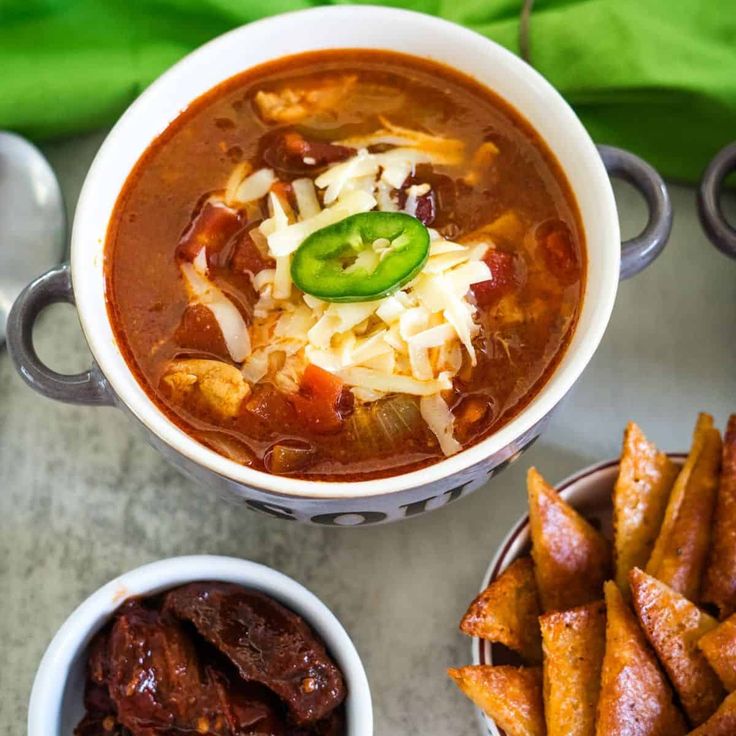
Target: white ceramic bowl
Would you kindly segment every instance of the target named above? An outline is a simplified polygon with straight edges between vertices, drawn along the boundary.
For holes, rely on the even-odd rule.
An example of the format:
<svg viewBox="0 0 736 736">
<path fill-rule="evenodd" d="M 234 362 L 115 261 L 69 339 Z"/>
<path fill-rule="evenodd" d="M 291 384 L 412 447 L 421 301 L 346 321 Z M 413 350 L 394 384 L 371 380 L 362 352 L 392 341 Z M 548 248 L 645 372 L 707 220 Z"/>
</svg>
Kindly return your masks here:
<svg viewBox="0 0 736 736">
<path fill-rule="evenodd" d="M 348 691 L 346 703 L 347 736 L 373 736 L 373 722 L 371 697 L 367 678 L 359 656 L 350 638 L 338 620 L 325 605 L 303 586 L 280 572 L 253 562 L 227 557 L 201 555 L 166 559 L 137 568 L 114 579 L 95 592 L 70 615 L 47 648 L 36 675 L 30 699 L 28 721 L 28 736 L 70 736 L 84 713 L 83 700 L 87 647 L 97 631 L 108 621 L 110 616 L 127 597 L 155 594 L 196 580 L 212 580 L 236 583 L 268 594 L 301 616 L 321 638 L 344 676 Z"/>
<path fill-rule="evenodd" d="M 564 500 L 588 519 L 598 523 L 602 532 L 610 539 L 612 535 L 612 514 L 611 495 L 619 470 L 619 458 L 590 466 L 569 477 L 556 486 L 556 490 Z M 499 547 L 484 576 L 480 590 L 483 590 L 507 568 L 512 562 L 522 556 L 530 553 L 531 546 L 528 515 L 524 515 L 511 530 Z M 473 637 L 472 646 L 472 660 L 474 664 L 493 664 L 494 648 L 491 642 Z M 493 720 L 477 709 L 481 730 L 484 736 L 505 736 L 505 732 L 498 728 Z M 683 463 L 686 455 L 670 453 L 669 457 L 679 466 Z"/>
<path fill-rule="evenodd" d="M 608 323 L 621 274 L 630 276 L 653 259 L 666 241 L 672 216 L 664 183 L 643 161 L 616 149 L 597 149 L 577 117 L 556 90 L 529 65 L 499 45 L 460 26 L 430 16 L 390 8 L 347 6 L 318 8 L 269 18 L 231 31 L 190 54 L 154 82 L 128 109 L 105 140 L 88 174 L 79 198 L 72 235 L 71 278 L 67 266 L 50 272 L 33 283 L 17 301 L 8 325 L 8 345 L 20 374 L 34 388 L 49 397 L 77 403 L 118 405 L 137 421 L 152 444 L 174 464 L 203 483 L 246 504 L 249 508 L 283 518 L 332 525 L 363 525 L 405 518 L 443 505 L 479 487 L 530 444 L 542 430 L 550 414 L 584 370 L 595 351 Z M 558 159 L 577 198 L 587 245 L 587 280 L 581 314 L 573 338 L 554 374 L 528 405 L 513 420 L 485 440 L 456 455 L 418 471 L 362 482 L 322 482 L 272 475 L 237 464 L 192 439 L 159 410 L 131 372 L 113 334 L 106 306 L 103 247 L 113 208 L 130 171 L 150 144 L 190 103 L 222 81 L 264 62 L 300 52 L 338 48 L 384 49 L 437 60 L 474 78 L 510 103 L 535 128 Z M 42 364 L 32 347 L 32 327 L 38 312 L 51 301 L 76 301 L 81 324 L 96 364 L 91 371 L 71 377 L 60 376 Z M 607 168 L 637 184 L 649 201 L 652 216 L 644 234 L 625 245 L 623 262 L 617 213 Z"/>
</svg>

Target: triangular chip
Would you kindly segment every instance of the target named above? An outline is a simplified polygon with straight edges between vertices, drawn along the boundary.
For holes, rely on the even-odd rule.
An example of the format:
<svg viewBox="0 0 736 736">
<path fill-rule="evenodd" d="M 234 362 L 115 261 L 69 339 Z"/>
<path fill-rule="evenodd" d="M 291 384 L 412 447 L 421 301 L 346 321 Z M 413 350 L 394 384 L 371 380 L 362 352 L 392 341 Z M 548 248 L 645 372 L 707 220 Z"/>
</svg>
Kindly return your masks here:
<svg viewBox="0 0 736 736">
<path fill-rule="evenodd" d="M 626 604 L 618 587 L 612 580 L 605 584 L 605 597 L 607 609 L 606 646 L 601 679 L 601 687 L 597 715 L 596 736 L 682 736 L 686 731 L 684 718 L 674 703 L 671 689 L 633 614 Z"/>
<path fill-rule="evenodd" d="M 644 567 L 649 559 L 662 523 L 669 496 L 678 473 L 678 468 L 664 452 L 660 452 L 654 444 L 649 442 L 639 427 L 633 422 L 629 422 L 624 433 L 623 446 L 618 477 L 613 492 L 613 515 L 615 579 L 625 598 L 629 597 L 628 573 L 634 567 Z"/>
<path fill-rule="evenodd" d="M 530 663 L 541 663 L 541 641 L 538 619 L 540 611 L 532 560 L 528 556 L 516 560 L 481 592 L 470 605 L 460 624 L 460 630 L 469 635 L 501 643 L 518 652 Z"/>
<path fill-rule="evenodd" d="M 542 672 L 540 667 L 529 668 L 506 666 L 475 665 L 456 669 L 449 669 L 448 673 L 465 695 L 487 714 L 507 736 L 545 736 L 545 727 L 542 694 Z"/>
<path fill-rule="evenodd" d="M 595 732 L 595 718 L 600 686 L 601 671 L 605 646 L 605 606 L 602 600 L 568 610 L 544 614 L 540 618 L 544 652 L 543 682 L 545 715 L 548 736 L 593 736 Z"/>
<path fill-rule="evenodd" d="M 633 603 L 643 629 L 676 690 L 691 725 L 696 726 L 706 721 L 716 710 L 726 694 L 717 676 L 697 646 L 698 639 L 718 625 L 716 620 L 680 594 L 638 569 L 634 568 L 630 574 Z"/>
<path fill-rule="evenodd" d="M 732 693 L 727 697 L 713 716 L 706 722 L 696 729 L 691 732 L 689 736 L 734 736 L 736 733 L 736 693 Z"/>
<path fill-rule="evenodd" d="M 542 611 L 564 610 L 599 599 L 603 582 L 609 575 L 611 561 L 610 546 L 605 538 L 553 490 L 536 470 L 531 468 L 528 475 L 529 511 L 533 558 Z"/>
<path fill-rule="evenodd" d="M 736 690 L 736 613 L 724 622 L 706 634 L 699 640 L 698 645 L 709 663 L 729 692 Z"/>
<path fill-rule="evenodd" d="M 713 419 L 710 415 L 701 413 L 698 419 L 689 456 L 674 485 L 667 507 L 664 520 L 653 551 L 645 571 L 660 580 L 692 601 L 698 601 L 702 576 L 710 543 L 711 525 L 718 483 L 721 460 L 721 435 L 713 426 Z"/>
<path fill-rule="evenodd" d="M 717 606 L 722 620 L 727 618 L 736 611 L 736 415 L 732 415 L 729 420 L 724 440 L 722 460 L 722 469 L 714 516 L 711 547 L 708 560 L 702 595 L 703 600 Z"/>
</svg>

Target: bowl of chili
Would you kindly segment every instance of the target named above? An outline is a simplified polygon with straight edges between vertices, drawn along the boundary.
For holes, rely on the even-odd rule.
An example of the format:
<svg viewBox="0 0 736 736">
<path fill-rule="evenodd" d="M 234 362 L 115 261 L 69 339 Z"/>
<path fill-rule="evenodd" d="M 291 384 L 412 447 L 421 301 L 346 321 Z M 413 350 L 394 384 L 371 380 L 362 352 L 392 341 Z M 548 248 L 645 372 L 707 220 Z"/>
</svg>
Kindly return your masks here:
<svg viewBox="0 0 736 736">
<path fill-rule="evenodd" d="M 314 697 L 328 668 L 337 667 L 344 685 L 337 697 L 331 689 L 327 696 L 340 701 L 339 725 L 324 731 L 324 717 L 313 732 L 342 736 L 373 736 L 373 720 L 371 698 L 367 677 L 355 646 L 338 620 L 320 600 L 296 581 L 266 566 L 234 558 L 204 555 L 164 559 L 126 572 L 97 590 L 70 615 L 48 646 L 36 674 L 29 703 L 28 736 L 69 736 L 73 733 L 97 733 L 95 708 L 106 707 L 108 696 L 99 694 L 92 672 L 100 650 L 107 650 L 105 665 L 112 699 L 121 710 L 117 718 L 112 707 L 107 730 L 118 734 L 118 717 L 134 725 L 142 707 L 141 729 L 147 734 L 146 718 L 160 724 L 180 722 L 181 732 L 230 733 L 224 725 L 215 726 L 216 718 L 241 713 L 245 719 L 258 717 L 261 696 L 268 707 L 274 698 L 260 689 L 268 670 L 277 680 L 264 686 L 283 697 L 286 687 L 311 707 L 302 714 L 299 703 L 289 702 L 290 719 L 301 715 L 305 734 L 311 733 Z M 169 611 L 161 616 L 153 602 L 163 599 L 178 606 L 197 601 L 205 618 L 211 619 L 217 594 L 242 591 L 254 598 L 256 604 L 240 606 L 239 620 L 245 632 L 249 624 L 242 612 L 250 609 L 255 617 L 253 639 L 261 648 L 268 637 L 260 615 L 274 615 L 274 641 L 289 640 L 291 650 L 305 656 L 300 661 L 288 663 L 282 650 L 270 660 L 266 652 L 256 663 L 262 671 L 254 674 L 255 685 L 240 691 L 240 706 L 228 707 L 229 697 L 222 698 L 223 684 L 238 678 L 204 640 L 193 644 L 200 666 L 194 667 L 188 638 L 192 637 L 191 629 L 171 621 Z M 318 682 L 309 688 L 288 685 L 308 660 Z M 143 683 L 137 697 L 124 687 L 127 680 Z M 203 621 L 190 611 L 185 617 L 204 633 Z M 142 641 L 150 644 L 139 663 L 151 669 L 136 669 Z M 208 634 L 206 641 L 223 648 L 221 637 Z M 177 657 L 187 656 L 187 666 L 176 668 Z M 316 643 L 296 648 L 303 639 L 313 638 Z M 208 697 L 206 686 L 214 681 L 214 697 Z M 196 729 L 183 726 L 185 719 L 196 721 Z M 218 632 L 226 637 L 228 621 Z M 114 673 L 119 670 L 120 690 Z M 288 666 L 283 677 L 276 672 Z M 113 623 L 119 630 L 108 631 Z M 196 704 L 193 709 L 181 703 Z M 179 601 L 168 600 L 173 594 Z"/>
<path fill-rule="evenodd" d="M 640 271 L 663 250 L 673 215 L 666 188 L 652 167 L 624 150 L 594 145 L 580 121 L 555 89 L 526 63 L 490 40 L 449 22 L 416 13 L 377 7 L 329 7 L 291 13 L 250 24 L 217 38 L 175 65 L 137 99 L 112 130 L 87 174 L 74 221 L 71 262 L 38 278 L 18 297 L 8 324 L 8 345 L 17 369 L 32 388 L 52 399 L 90 405 L 114 405 L 124 410 L 165 458 L 202 484 L 260 513 L 320 525 L 357 526 L 404 519 L 444 506 L 485 484 L 533 442 L 593 356 L 609 321 L 619 281 Z M 95 362 L 88 372 L 64 377 L 45 366 L 33 350 L 32 326 L 45 305 L 74 302 Z M 267 73 L 273 86 L 245 99 L 249 120 L 261 133 L 248 152 L 224 138 L 238 125 L 214 112 L 198 129 L 193 118 L 209 104 L 244 110 L 231 81 Z M 519 215 L 506 207 L 498 182 L 515 182 L 517 199 L 554 188 L 560 200 L 516 236 L 533 257 L 523 258 L 502 245 L 519 228 Z M 622 245 L 610 176 L 626 178 L 642 192 L 650 208 L 650 221 L 640 235 Z M 478 99 L 489 105 L 488 120 L 504 120 L 508 136 L 523 133 L 531 147 L 524 156 L 464 114 L 454 114 L 439 86 L 450 84 L 469 111 Z M 281 89 L 279 80 L 316 62 L 333 74 L 331 88 L 319 81 L 305 93 Z M 476 381 L 472 366 L 484 359 L 505 395 L 500 410 Z M 172 323 L 172 304 L 184 330 L 198 324 L 196 353 L 181 360 Z M 509 323 L 510 335 L 487 330 L 487 350 L 477 351 L 478 322 L 490 309 Z M 177 143 L 196 133 L 203 149 L 220 146 L 206 161 L 176 159 Z M 399 125 L 404 107 L 427 128 L 441 120 L 456 126 L 457 138 Z M 245 310 L 232 292 L 254 291 L 255 315 L 266 336 L 243 329 Z M 184 230 L 173 257 L 158 250 L 166 228 Z M 357 126 L 356 113 L 378 107 L 380 131 Z M 191 186 L 189 212 L 161 192 Z M 476 148 L 454 180 L 448 173 L 464 145 Z M 310 105 L 321 109 L 307 141 L 301 116 Z M 283 336 L 271 309 L 291 297 Z M 249 280 L 231 272 L 218 282 L 223 260 L 240 263 Z M 535 335 L 543 362 L 532 362 L 524 343 Z M 359 109 L 334 99 L 348 88 L 358 94 Z M 433 89 L 423 101 L 410 99 L 420 80 Z M 401 88 L 387 87 L 389 68 L 400 70 Z M 335 325 L 352 330 L 349 340 L 330 338 Z M 313 356 L 295 379 L 291 350 L 300 361 Z M 228 181 L 213 192 L 212 167 Z M 291 388 L 286 400 L 272 386 L 281 380 Z M 171 335 L 148 331 L 147 324 L 168 325 Z M 322 173 L 305 185 L 304 172 L 315 167 Z M 275 118 L 286 126 L 272 132 L 264 122 Z M 277 374 L 266 387 L 258 382 L 269 369 Z M 525 168 L 530 160 L 542 167 L 536 175 Z M 268 352 L 280 340 L 277 357 Z"/>
</svg>

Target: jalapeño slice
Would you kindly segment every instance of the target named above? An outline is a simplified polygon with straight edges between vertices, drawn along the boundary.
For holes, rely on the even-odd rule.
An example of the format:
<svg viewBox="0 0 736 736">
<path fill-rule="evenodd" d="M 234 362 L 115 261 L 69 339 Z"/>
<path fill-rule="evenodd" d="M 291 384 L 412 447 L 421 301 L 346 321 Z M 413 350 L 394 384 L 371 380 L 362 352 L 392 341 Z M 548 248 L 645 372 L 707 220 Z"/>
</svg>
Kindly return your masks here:
<svg viewBox="0 0 736 736">
<path fill-rule="evenodd" d="M 302 291 L 326 301 L 339 302 L 356 302 L 373 300 L 387 295 L 410 281 L 423 267 L 429 255 L 430 236 L 426 227 L 417 219 L 404 213 L 372 211 L 353 215 L 317 231 L 308 236 L 294 253 L 291 266 L 292 280 Z"/>
</svg>

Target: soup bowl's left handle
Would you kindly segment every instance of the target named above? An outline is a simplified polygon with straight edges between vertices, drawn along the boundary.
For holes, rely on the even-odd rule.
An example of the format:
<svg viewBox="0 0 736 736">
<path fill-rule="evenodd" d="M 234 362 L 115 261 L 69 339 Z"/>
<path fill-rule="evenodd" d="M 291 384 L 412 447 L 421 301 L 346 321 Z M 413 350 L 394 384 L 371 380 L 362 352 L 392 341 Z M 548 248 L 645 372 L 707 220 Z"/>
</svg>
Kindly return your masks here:
<svg viewBox="0 0 736 736">
<path fill-rule="evenodd" d="M 39 277 L 28 285 L 15 301 L 9 315 L 7 325 L 7 343 L 10 355 L 18 372 L 30 387 L 46 397 L 69 403 L 89 405 L 114 405 L 113 393 L 106 380 L 96 367 L 78 374 L 65 375 L 52 370 L 40 360 L 33 343 L 33 328 L 40 313 L 48 306 L 55 303 L 75 303 L 69 264 L 62 264 Z"/>
<path fill-rule="evenodd" d="M 620 278 L 625 279 L 635 275 L 652 263 L 665 247 L 672 229 L 673 211 L 668 190 L 661 176 L 651 165 L 631 152 L 608 145 L 599 145 L 598 150 L 609 176 L 627 181 L 641 193 L 647 203 L 649 214 L 647 225 L 639 235 L 622 243 Z"/>
</svg>

